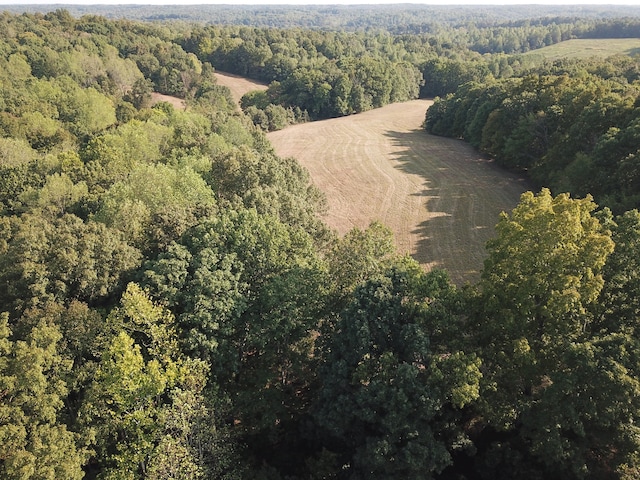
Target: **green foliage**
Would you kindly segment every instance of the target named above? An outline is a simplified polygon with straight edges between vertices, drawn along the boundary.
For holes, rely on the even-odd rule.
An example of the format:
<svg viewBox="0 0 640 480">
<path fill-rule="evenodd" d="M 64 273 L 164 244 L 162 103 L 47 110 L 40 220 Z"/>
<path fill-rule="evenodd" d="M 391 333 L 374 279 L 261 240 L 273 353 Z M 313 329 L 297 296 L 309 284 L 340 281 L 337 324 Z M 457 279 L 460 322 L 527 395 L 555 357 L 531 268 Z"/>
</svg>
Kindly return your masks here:
<svg viewBox="0 0 640 480">
<path fill-rule="evenodd" d="M 253 209 L 236 212 L 229 212 L 193 228 L 185 235 L 181 245 L 174 245 L 149 266 L 145 275 L 153 291 L 175 310 L 187 350 L 210 362 L 212 376 L 223 389 L 233 394 L 237 417 L 250 429 L 265 428 L 285 419 L 301 399 L 297 398 L 296 387 L 305 383 L 302 373 L 309 361 L 311 334 L 320 308 L 323 276 L 322 266 L 313 250 L 311 238 L 300 229 L 286 226 L 268 215 L 259 216 Z"/>
<path fill-rule="evenodd" d="M 325 200 L 321 192 L 310 181 L 308 173 L 293 158 L 280 159 L 271 152 L 262 153 L 244 146 L 213 157 L 209 181 L 219 198 L 233 205 L 240 204 L 247 208 L 255 208 L 258 213 L 271 215 L 278 218 L 284 223 L 303 227 L 319 238 L 324 237 L 325 229 L 317 219 L 316 214 L 322 212 Z"/>
<path fill-rule="evenodd" d="M 612 226 L 612 238 L 615 244 L 614 250 L 608 258 L 603 271 L 605 283 L 596 308 L 598 313 L 594 328 L 596 332 L 600 329 L 614 333 L 630 332 L 635 338 L 635 321 L 640 313 L 640 285 L 638 275 L 640 271 L 637 264 L 638 260 L 637 254 L 640 249 L 640 213 L 634 209 L 617 218 Z"/>
<path fill-rule="evenodd" d="M 544 189 L 536 196 L 529 192 L 522 195 L 520 203 L 509 216 L 504 214 L 496 227 L 497 238 L 487 244 L 489 256 L 485 263 L 480 289 L 502 310 L 509 311 L 515 323 L 514 328 L 541 348 L 545 345 L 574 340 L 580 335 L 585 307 L 595 301 L 603 285 L 601 270 L 614 247 L 609 234 L 591 213 L 597 206 L 590 199 L 572 200 L 565 193 L 553 198 L 548 189 Z"/>
<path fill-rule="evenodd" d="M 85 460 L 85 454 L 78 446 L 78 435 L 68 430 L 59 418 L 67 391 L 66 383 L 60 377 L 72 367 L 58 354 L 57 345 L 61 338 L 59 328 L 44 321 L 39 322 L 21 339 L 13 339 L 6 314 L 2 314 L 0 321 L 0 431 L 0 474 L 6 479 L 43 479 L 52 480 L 60 478 L 83 479 L 82 467 Z"/>
<path fill-rule="evenodd" d="M 35 210 L 39 210 L 46 214 L 54 216 L 60 216 L 66 213 L 70 213 L 77 209 L 78 204 L 84 200 L 88 194 L 88 188 L 85 182 L 74 183 L 66 174 L 56 174 L 47 176 L 45 183 L 41 188 L 31 188 L 22 193 L 19 198 L 25 207 Z"/>
<path fill-rule="evenodd" d="M 581 340 L 588 319 L 587 307 L 596 300 L 603 286 L 602 269 L 613 247 L 609 232 L 590 214 L 596 206 L 588 199 L 574 200 L 563 194 L 553 198 L 547 189 L 536 195 L 525 193 L 511 215 L 503 215 L 497 227 L 497 238 L 488 243 L 488 255 L 480 284 L 484 318 L 496 317 L 494 321 L 486 325 L 478 325 L 479 343 L 492 350 L 486 353 L 498 364 L 507 361 L 523 369 L 518 375 L 533 375 L 523 383 L 532 389 L 555 364 L 566 345 Z M 496 401 L 491 408 L 496 409 L 498 425 L 510 425 L 519 409 L 511 402 L 502 405 Z M 502 367 L 495 372 L 514 370 Z M 534 369 L 527 373 L 527 365 Z M 504 408 L 504 413 L 498 413 L 500 408 Z"/>
<path fill-rule="evenodd" d="M 603 224 L 591 213 L 596 206 L 589 199 L 573 200 L 564 194 L 553 198 L 546 189 L 538 195 L 526 194 L 510 216 L 504 215 L 497 227 L 498 237 L 488 244 L 489 255 L 479 287 L 480 291 L 467 328 L 485 366 L 480 406 L 485 428 L 485 452 L 476 459 L 483 478 L 507 478 L 514 475 L 530 478 L 597 478 L 621 464 L 637 447 L 634 439 L 636 407 L 633 393 L 638 387 L 635 375 L 637 350 L 635 338 L 618 334 L 617 327 L 607 332 L 601 319 L 593 320 L 593 310 L 599 311 L 598 297 L 613 298 L 603 276 L 603 268 L 614 247 L 608 227 L 613 223 L 602 214 Z M 594 455 L 607 451 L 610 455 L 597 461 Z M 625 244 L 621 243 L 620 255 L 625 255 Z"/>
<path fill-rule="evenodd" d="M 204 478 L 230 469 L 229 453 L 232 446 L 222 444 L 224 437 L 216 431 L 210 404 L 204 396 L 208 366 L 204 362 L 184 357 L 178 347 L 174 316 L 165 308 L 152 302 L 147 294 L 137 285 L 129 284 L 121 299 L 120 306 L 113 309 L 105 322 L 114 333 L 102 354 L 79 414 L 80 423 L 90 433 L 95 451 L 93 462 L 100 471 L 100 478 Z"/>
<path fill-rule="evenodd" d="M 579 479 L 636 478 L 639 462 L 640 342 L 635 324 L 640 310 L 640 216 L 633 210 L 614 217 L 607 209 L 600 211 L 587 194 L 620 213 L 638 204 L 638 80 L 637 60 L 624 57 L 540 64 L 540 57 L 487 52 L 521 52 L 562 41 L 571 36 L 633 35 L 636 21 L 554 18 L 503 23 L 533 10 L 456 9 L 456 21 L 445 10 L 414 6 L 322 10 L 322 22 L 341 11 L 354 32 L 117 21 L 91 15 L 75 18 L 63 9 L 48 14 L 0 14 L 0 475 L 3 478 L 353 478 Z M 527 193 L 512 214 L 503 214 L 489 244 L 485 269 L 478 285 L 454 290 L 444 272 L 425 273 L 408 257 L 397 255 L 390 232 L 382 224 L 354 230 L 337 239 L 318 218 L 324 198 L 295 160 L 277 158 L 263 133 L 308 118 L 346 115 L 422 95 L 445 95 L 428 112 L 426 126 L 431 132 L 464 138 L 502 165 L 528 172 L 533 179 L 585 199 Z M 272 82 L 266 91 L 245 96 L 240 114 L 230 92 L 216 83 L 213 66 Z M 270 7 L 254 15 L 256 20 L 320 19 L 317 8 L 277 18 Z M 185 109 L 161 102 L 149 109 L 150 94 L 154 91 L 183 97 Z M 393 32 L 361 28 L 395 9 Z"/>
<path fill-rule="evenodd" d="M 269 116 L 269 130 L 280 129 L 282 111 L 267 112 L 269 104 L 282 106 L 296 122 L 303 117 L 302 111 L 314 119 L 346 115 L 360 112 L 394 102 L 417 98 L 423 77 L 415 64 L 408 60 L 410 53 L 401 42 L 394 43 L 388 34 L 378 33 L 369 35 L 328 32 L 278 31 L 263 29 L 208 27 L 193 33 L 184 43 L 184 47 L 198 55 L 202 61 L 209 61 L 222 70 L 271 82 L 268 91 L 248 94 L 242 101 L 243 111 L 252 105 Z M 429 48 L 420 38 L 420 53 Z M 261 124 L 259 114 L 253 113 L 255 124 Z"/>
<path fill-rule="evenodd" d="M 327 253 L 327 262 L 337 298 L 343 301 L 348 300 L 356 288 L 365 281 L 385 271 L 392 265 L 400 263 L 400 258 L 396 252 L 392 233 L 386 226 L 374 221 L 366 230 L 355 228 L 349 232 L 343 237 L 335 241 Z"/>
<path fill-rule="evenodd" d="M 178 237 L 188 228 L 195 224 L 200 215 L 213 212 L 215 208 L 214 194 L 202 178 L 190 168 L 173 168 L 162 164 L 150 165 L 143 164 L 131 170 L 125 180 L 116 183 L 102 196 L 101 205 L 95 216 L 96 220 L 101 222 L 124 233 L 131 243 L 145 250 L 154 247 L 163 247 L 170 239 Z"/>
<path fill-rule="evenodd" d="M 167 373 L 156 360 L 144 361 L 140 349 L 126 333 L 120 332 L 113 340 L 103 355 L 80 415 L 88 425 L 92 426 L 96 441 L 97 454 L 104 469 L 103 478 L 137 478 L 137 473 L 153 450 L 153 442 L 161 426 L 157 406 L 157 400 L 170 382 Z"/>
<path fill-rule="evenodd" d="M 634 62 L 615 58 L 604 60 L 556 62 L 539 69 L 539 73 L 499 81 L 489 80 L 464 85 L 454 94 L 439 100 L 428 110 L 425 125 L 427 130 L 436 134 L 463 138 L 490 155 L 501 165 L 527 173 L 531 179 L 558 192 L 569 192 L 580 197 L 591 193 L 599 203 L 619 213 L 637 206 L 639 197 L 635 161 L 637 154 L 637 64 L 630 69 Z"/>
<path fill-rule="evenodd" d="M 36 158 L 36 153 L 26 141 L 12 138 L 0 138 L 0 165 L 3 167 L 17 167 L 28 164 Z"/>
<path fill-rule="evenodd" d="M 52 300 L 64 303 L 73 300 L 98 302 L 122 288 L 122 279 L 133 269 L 139 265 L 140 257 L 138 251 L 127 244 L 119 233 L 97 222 L 84 222 L 74 215 L 66 214 L 58 218 L 50 220 L 34 215 L 25 215 L 20 219 L 13 222 L 6 234 L 6 246 L 0 254 L 0 276 L 2 283 L 0 294 L 4 305 L 20 309 Z"/>
<path fill-rule="evenodd" d="M 335 329 L 327 343 L 327 353 L 321 377 L 323 386 L 318 398 L 318 422 L 330 434 L 349 478 L 430 478 L 444 469 L 451 461 L 447 446 L 436 426 L 444 418 L 446 408 L 461 408 L 478 398 L 480 374 L 478 359 L 462 352 L 450 352 L 445 355 L 436 354 L 429 341 L 428 305 L 450 289 L 447 278 L 437 272 L 425 275 L 414 266 L 406 270 L 392 269 L 382 276 L 374 278 L 356 290 L 352 303 L 341 314 Z"/>
</svg>

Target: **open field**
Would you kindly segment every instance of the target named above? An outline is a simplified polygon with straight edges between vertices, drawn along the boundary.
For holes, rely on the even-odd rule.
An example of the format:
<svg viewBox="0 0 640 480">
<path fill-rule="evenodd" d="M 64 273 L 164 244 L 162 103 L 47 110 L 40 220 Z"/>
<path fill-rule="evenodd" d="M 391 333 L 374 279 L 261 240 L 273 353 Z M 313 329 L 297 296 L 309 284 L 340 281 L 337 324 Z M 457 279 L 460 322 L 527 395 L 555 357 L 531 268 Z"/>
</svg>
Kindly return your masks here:
<svg viewBox="0 0 640 480">
<path fill-rule="evenodd" d="M 308 169 L 315 184 L 326 193 L 329 207 L 325 222 L 342 234 L 354 227 L 364 228 L 372 221 L 379 220 L 394 231 L 397 245 L 400 251 L 409 253 L 427 269 L 435 266 L 447 269 L 456 284 L 477 280 L 485 256 L 484 243 L 493 236 L 500 211 L 509 211 L 517 204 L 520 194 L 528 188 L 524 180 L 503 171 L 462 141 L 429 135 L 420 128 L 430 101 L 417 100 L 391 105 L 354 116 L 298 125 L 267 135 L 279 156 L 293 156 Z"/>
<path fill-rule="evenodd" d="M 640 38 L 621 38 L 619 39 L 575 39 L 566 41 L 540 49 L 529 51 L 526 55 L 540 55 L 551 61 L 563 58 L 588 58 L 597 57 L 606 58 L 617 54 L 630 55 L 640 55 Z"/>
<path fill-rule="evenodd" d="M 242 96 L 250 91 L 261 90 L 267 90 L 267 85 L 232 74 L 216 71 L 215 76 L 219 85 L 224 86 L 230 89 L 233 98 L 239 103 Z"/>
<path fill-rule="evenodd" d="M 429 135 L 420 128 L 430 101 L 418 100 L 388 106 L 358 115 L 298 125 L 267 135 L 279 156 L 293 156 L 308 169 L 314 183 L 326 193 L 329 207 L 325 221 L 342 235 L 354 227 L 366 228 L 372 221 L 379 220 L 393 230 L 399 250 L 410 254 L 426 268 L 439 267 L 447 269 L 456 284 L 477 280 L 485 256 L 484 243 L 493 236 L 500 211 L 509 211 L 517 204 L 520 194 L 528 188 L 524 180 L 503 171 L 462 141 Z M 237 101 L 246 92 L 267 87 L 237 76 L 216 72 L 219 84 L 229 87 Z"/>
<path fill-rule="evenodd" d="M 185 100 L 172 96 L 161 94 L 154 91 L 151 95 L 152 104 L 155 104 L 159 102 L 167 102 L 171 104 L 175 109 L 181 110 L 185 110 Z"/>
</svg>

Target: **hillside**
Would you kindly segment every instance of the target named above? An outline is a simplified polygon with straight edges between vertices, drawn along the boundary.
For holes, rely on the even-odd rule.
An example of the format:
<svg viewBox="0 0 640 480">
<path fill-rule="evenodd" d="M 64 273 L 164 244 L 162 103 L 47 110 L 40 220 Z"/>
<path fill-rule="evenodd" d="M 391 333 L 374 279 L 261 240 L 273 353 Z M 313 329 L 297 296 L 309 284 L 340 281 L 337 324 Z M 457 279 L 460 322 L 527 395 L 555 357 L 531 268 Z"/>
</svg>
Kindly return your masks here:
<svg viewBox="0 0 640 480">
<path fill-rule="evenodd" d="M 327 194 L 329 208 L 325 221 L 342 234 L 354 227 L 364 228 L 372 221 L 380 221 L 393 230 L 399 250 L 410 254 L 427 268 L 435 266 L 447 269 L 454 281 L 461 283 L 477 279 L 484 257 L 484 243 L 495 234 L 493 228 L 501 211 L 513 209 L 525 187 L 523 180 L 502 171 L 463 142 L 429 135 L 419 128 L 430 101 L 418 100 L 388 106 L 358 115 L 298 125 L 267 135 L 279 156 L 293 156 L 307 169 L 316 185 Z"/>
</svg>

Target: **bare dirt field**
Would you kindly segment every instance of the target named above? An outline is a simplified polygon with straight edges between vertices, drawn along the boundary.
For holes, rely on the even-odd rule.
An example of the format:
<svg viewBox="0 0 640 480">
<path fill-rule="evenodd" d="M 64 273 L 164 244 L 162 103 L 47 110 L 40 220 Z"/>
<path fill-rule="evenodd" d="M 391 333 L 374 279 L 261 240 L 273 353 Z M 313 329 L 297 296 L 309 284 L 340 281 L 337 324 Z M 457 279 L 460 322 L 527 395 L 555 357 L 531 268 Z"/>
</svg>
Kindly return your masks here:
<svg viewBox="0 0 640 480">
<path fill-rule="evenodd" d="M 522 192 L 529 189 L 526 181 L 503 171 L 462 141 L 429 135 L 420 128 L 430 101 L 417 100 L 391 105 L 354 116 L 298 125 L 267 135 L 279 156 L 294 157 L 308 169 L 315 184 L 326 193 L 329 208 L 325 221 L 342 235 L 354 227 L 365 228 L 371 221 L 378 220 L 392 229 L 399 250 L 410 254 L 426 268 L 439 267 L 447 269 L 455 284 L 477 281 L 485 256 L 484 243 L 494 235 L 494 227 L 501 211 L 510 211 L 517 203 Z"/>
<path fill-rule="evenodd" d="M 222 72 L 214 72 L 219 85 L 228 87 L 235 101 L 239 103 L 242 96 L 250 91 L 261 90 L 267 90 L 267 85 L 248 79 L 231 74 Z"/>
</svg>

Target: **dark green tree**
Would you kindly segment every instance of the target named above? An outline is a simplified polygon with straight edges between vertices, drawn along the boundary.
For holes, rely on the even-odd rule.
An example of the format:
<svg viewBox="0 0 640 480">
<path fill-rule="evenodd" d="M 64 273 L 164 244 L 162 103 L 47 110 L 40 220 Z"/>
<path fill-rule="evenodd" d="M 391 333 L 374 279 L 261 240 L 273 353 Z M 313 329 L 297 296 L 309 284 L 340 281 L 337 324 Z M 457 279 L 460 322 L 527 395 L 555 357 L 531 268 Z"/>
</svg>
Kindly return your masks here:
<svg viewBox="0 0 640 480">
<path fill-rule="evenodd" d="M 424 274 L 416 264 L 400 268 L 392 268 L 383 275 L 375 276 L 356 290 L 352 301 L 343 312 L 326 342 L 326 351 L 320 377 L 322 385 L 316 404 L 316 417 L 318 424 L 328 437 L 325 443 L 338 458 L 338 468 L 343 473 L 333 472 L 339 478 L 368 479 L 400 478 L 417 479 L 432 478 L 450 464 L 452 443 L 464 444 L 463 432 L 447 431 L 447 420 L 453 412 L 476 400 L 479 394 L 480 362 L 474 355 L 467 355 L 460 351 L 447 351 L 445 346 L 435 346 L 430 343 L 429 305 L 451 293 L 452 288 L 443 272 Z M 444 348 L 446 353 L 439 353 L 437 348 Z"/>
</svg>

